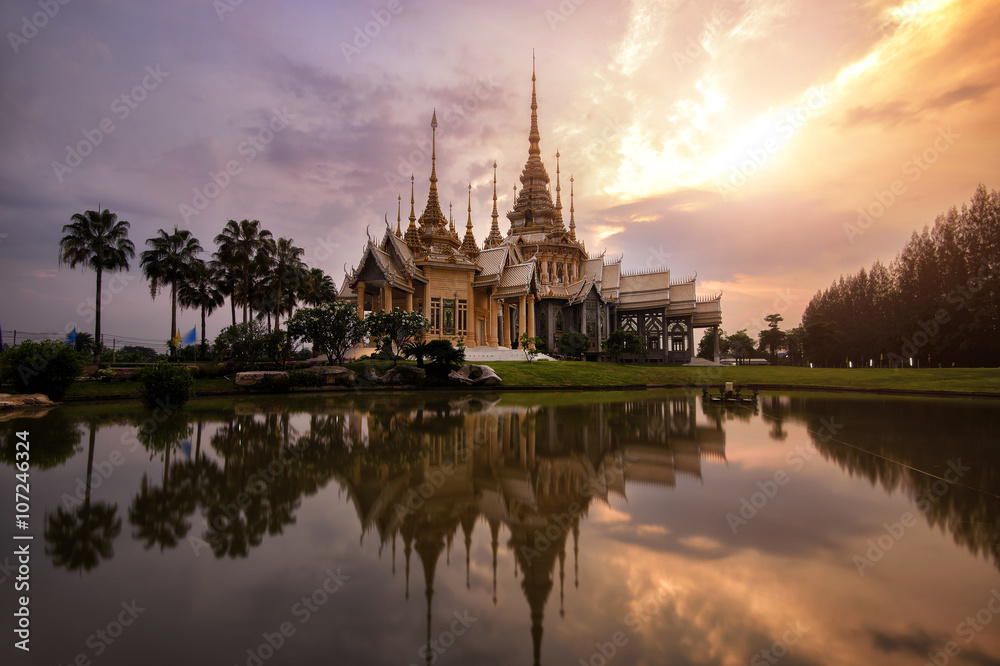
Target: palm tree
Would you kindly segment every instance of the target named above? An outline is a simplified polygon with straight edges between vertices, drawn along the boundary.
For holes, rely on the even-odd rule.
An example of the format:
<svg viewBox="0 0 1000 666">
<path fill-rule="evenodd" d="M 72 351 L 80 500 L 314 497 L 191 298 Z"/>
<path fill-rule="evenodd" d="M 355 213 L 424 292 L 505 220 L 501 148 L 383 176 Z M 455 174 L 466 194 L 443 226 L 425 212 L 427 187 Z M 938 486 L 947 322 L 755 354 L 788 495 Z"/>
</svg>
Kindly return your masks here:
<svg viewBox="0 0 1000 666">
<path fill-rule="evenodd" d="M 253 293 L 252 286 L 252 266 L 263 248 L 265 252 L 273 243 L 271 232 L 262 228 L 258 220 L 243 220 L 239 222 L 229 219 L 222 232 L 214 240 L 219 250 L 214 254 L 220 262 L 227 266 L 242 266 L 241 299 L 243 303 L 243 322 L 247 324 L 249 311 L 252 306 Z"/>
<path fill-rule="evenodd" d="M 236 302 L 238 298 L 238 292 L 242 279 L 242 267 L 234 262 L 227 262 L 218 258 L 219 254 L 215 252 L 212 262 L 216 269 L 216 279 L 217 287 L 223 295 L 229 297 L 231 309 L 232 325 L 236 325 Z"/>
<path fill-rule="evenodd" d="M 337 289 L 331 277 L 323 272 L 321 268 L 311 268 L 304 276 L 300 296 L 303 302 L 313 307 L 317 307 L 325 303 L 334 301 L 337 296 Z"/>
<path fill-rule="evenodd" d="M 277 291 L 275 314 L 275 330 L 280 330 L 280 316 L 282 309 L 282 293 L 285 283 L 286 275 L 297 276 L 304 267 L 301 257 L 305 252 L 302 248 L 294 246 L 292 239 L 280 238 L 276 243 L 273 258 L 273 273 L 276 281 Z"/>
<path fill-rule="evenodd" d="M 206 316 L 211 314 L 214 310 L 223 305 L 225 301 L 222 291 L 219 286 L 218 274 L 219 270 L 217 262 L 206 262 L 200 259 L 196 259 L 191 264 L 188 277 L 180 286 L 178 292 L 178 297 L 182 306 L 200 310 L 201 316 L 201 350 L 203 355 L 207 351 Z"/>
<path fill-rule="evenodd" d="M 101 364 L 101 294 L 103 272 L 129 271 L 128 259 L 135 257 L 134 245 L 127 237 L 130 222 L 119 221 L 116 215 L 106 209 L 102 211 L 87 210 L 84 214 L 75 213 L 71 218 L 72 224 L 62 226 L 64 235 L 60 242 L 59 265 L 68 264 L 72 269 L 81 264 L 96 271 L 95 326 L 94 338 L 96 345 L 95 362 Z"/>
<path fill-rule="evenodd" d="M 180 230 L 175 226 L 173 233 L 169 235 L 160 228 L 156 237 L 147 239 L 146 243 L 151 249 L 143 252 L 141 256 L 141 265 L 144 276 L 150 280 L 150 289 L 153 299 L 164 285 L 171 285 L 171 309 L 170 340 L 174 337 L 177 328 L 176 317 L 178 284 L 186 278 L 191 266 L 202 249 L 198 241 L 189 230 Z M 171 344 L 171 355 L 175 354 L 175 348 Z"/>
<path fill-rule="evenodd" d="M 95 344 L 92 334 L 85 332 L 79 331 L 75 333 L 75 337 L 73 341 L 73 345 L 75 350 L 84 354 L 92 354 L 95 348 Z"/>
</svg>

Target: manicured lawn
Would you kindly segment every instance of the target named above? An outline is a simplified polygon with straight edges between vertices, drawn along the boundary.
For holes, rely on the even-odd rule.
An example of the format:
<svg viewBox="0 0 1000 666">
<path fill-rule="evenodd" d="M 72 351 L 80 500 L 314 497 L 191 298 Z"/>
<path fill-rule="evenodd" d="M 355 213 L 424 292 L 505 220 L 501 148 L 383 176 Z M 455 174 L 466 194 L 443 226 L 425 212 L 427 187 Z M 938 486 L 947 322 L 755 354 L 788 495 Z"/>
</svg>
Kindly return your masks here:
<svg viewBox="0 0 1000 666">
<path fill-rule="evenodd" d="M 64 398 L 68 400 L 93 398 L 98 399 L 114 397 L 131 398 L 140 396 L 142 392 L 142 387 L 140 383 L 135 381 L 117 382 L 100 382 L 90 381 L 82 382 L 78 381 L 70 386 Z M 232 381 L 223 377 L 211 379 L 195 379 L 194 384 L 196 395 L 205 395 L 222 392 L 230 392 L 234 386 Z"/>
<path fill-rule="evenodd" d="M 642 365 L 625 365 L 568 361 L 547 361 L 523 362 L 487 362 L 502 379 L 505 387 L 582 387 L 644 385 L 680 386 L 719 385 L 727 381 L 750 386 L 825 387 L 930 391 L 1000 392 L 1000 369 L 985 368 L 909 369 L 902 370 L 874 369 L 801 368 L 774 366 L 681 367 Z"/>
<path fill-rule="evenodd" d="M 627 365 L 570 361 L 487 362 L 503 380 L 502 388 L 585 388 L 639 386 L 687 387 L 709 385 L 718 386 L 728 381 L 752 387 L 790 389 L 798 387 L 988 393 L 1000 394 L 1000 369 L 986 368 L 910 369 L 903 370 L 802 368 L 770 366 L 683 367 L 651 365 Z M 142 393 L 138 382 L 87 382 L 73 383 L 65 397 L 66 401 L 109 398 L 138 398 Z M 197 396 L 232 393 L 235 389 L 232 379 L 195 379 L 194 386 Z M 345 364 L 360 375 L 368 367 L 375 367 L 380 374 L 393 365 L 387 361 L 365 361 Z M 13 391 L 11 386 L 0 391 Z"/>
</svg>

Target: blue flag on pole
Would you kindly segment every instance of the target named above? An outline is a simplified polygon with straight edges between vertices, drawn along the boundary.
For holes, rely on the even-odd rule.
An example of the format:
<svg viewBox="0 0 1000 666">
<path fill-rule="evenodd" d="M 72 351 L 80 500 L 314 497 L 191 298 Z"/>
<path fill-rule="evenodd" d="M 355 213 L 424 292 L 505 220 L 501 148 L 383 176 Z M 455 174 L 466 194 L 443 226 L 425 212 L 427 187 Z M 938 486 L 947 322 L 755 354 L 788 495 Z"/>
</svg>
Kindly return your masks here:
<svg viewBox="0 0 1000 666">
<path fill-rule="evenodd" d="M 194 343 L 196 339 L 196 327 L 193 327 L 190 332 L 185 335 L 181 341 L 183 345 L 189 345 Z"/>
<path fill-rule="evenodd" d="M 74 329 L 67 335 L 66 340 L 66 344 L 70 346 L 75 345 L 76 331 L 75 326 Z"/>
</svg>

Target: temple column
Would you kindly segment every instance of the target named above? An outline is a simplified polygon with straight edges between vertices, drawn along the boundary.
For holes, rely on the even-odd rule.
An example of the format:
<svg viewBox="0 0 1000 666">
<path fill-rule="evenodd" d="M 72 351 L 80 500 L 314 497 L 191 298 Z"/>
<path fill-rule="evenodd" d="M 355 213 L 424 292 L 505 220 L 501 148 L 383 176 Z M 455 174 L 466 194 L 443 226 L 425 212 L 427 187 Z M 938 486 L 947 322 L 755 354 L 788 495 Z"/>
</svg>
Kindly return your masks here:
<svg viewBox="0 0 1000 666">
<path fill-rule="evenodd" d="M 526 326 L 527 332 L 530 337 L 535 337 L 535 304 L 533 295 L 529 294 L 527 298 L 529 299 L 527 306 L 527 317 Z"/>
<path fill-rule="evenodd" d="M 547 259 L 542 259 L 541 263 L 540 276 L 541 281 L 546 284 L 548 283 L 547 275 L 548 267 L 548 263 Z"/>
<path fill-rule="evenodd" d="M 499 344 L 496 336 L 497 324 L 497 316 L 495 306 L 495 301 L 490 294 L 487 298 L 487 303 L 488 313 L 486 325 L 486 344 L 491 347 L 495 347 Z"/>
<path fill-rule="evenodd" d="M 424 285 L 423 310 L 423 315 L 429 322 L 430 318 L 430 296 L 429 283 Z"/>
<path fill-rule="evenodd" d="M 688 353 L 689 359 L 694 357 L 695 350 L 694 343 L 694 335 L 693 318 L 690 318 L 688 322 Z"/>
<path fill-rule="evenodd" d="M 547 347 L 549 351 L 555 350 L 555 331 L 554 308 L 550 305 L 546 310 L 545 315 L 547 319 L 547 324 L 546 329 L 548 334 Z"/>
<path fill-rule="evenodd" d="M 364 317 L 365 307 L 365 283 L 362 281 L 358 281 L 356 286 L 357 292 L 357 303 L 358 315 L 361 319 Z"/>
<path fill-rule="evenodd" d="M 713 327 L 713 360 L 716 364 L 720 363 L 720 355 L 721 357 L 720 348 L 719 332 L 719 328 L 717 325 Z"/>
<path fill-rule="evenodd" d="M 405 303 L 407 312 L 413 312 L 413 293 L 407 291 Z"/>
<path fill-rule="evenodd" d="M 475 346 L 478 344 L 483 344 L 483 341 L 477 341 L 477 321 L 475 306 L 475 296 L 473 284 L 474 271 L 469 275 L 467 291 L 468 290 L 466 321 L 466 342 L 467 346 Z"/>
<path fill-rule="evenodd" d="M 517 333 L 517 337 L 519 341 L 521 337 L 526 330 L 527 315 L 526 314 L 526 297 L 522 295 L 518 300 L 519 313 Z"/>
<path fill-rule="evenodd" d="M 508 317 L 509 309 L 505 301 L 501 301 L 501 317 L 503 337 L 503 345 L 509 349 L 511 348 L 511 328 L 509 324 Z"/>
<path fill-rule="evenodd" d="M 383 299 L 383 308 L 385 312 L 391 312 L 393 308 L 392 301 L 392 285 L 387 283 L 382 289 Z"/>
</svg>

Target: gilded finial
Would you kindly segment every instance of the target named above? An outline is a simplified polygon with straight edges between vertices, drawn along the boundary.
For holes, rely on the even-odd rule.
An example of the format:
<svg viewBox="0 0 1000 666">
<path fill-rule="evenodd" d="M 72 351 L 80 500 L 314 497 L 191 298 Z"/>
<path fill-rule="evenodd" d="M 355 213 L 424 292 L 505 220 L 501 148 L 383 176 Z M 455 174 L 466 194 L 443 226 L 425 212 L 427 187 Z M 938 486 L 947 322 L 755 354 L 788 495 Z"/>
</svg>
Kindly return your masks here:
<svg viewBox="0 0 1000 666">
<path fill-rule="evenodd" d="M 396 237 L 401 239 L 402 235 L 400 226 L 401 222 L 401 195 L 397 195 L 397 227 L 395 233 Z"/>
<path fill-rule="evenodd" d="M 535 73 L 535 57 L 533 52 L 532 77 L 531 123 L 529 137 L 529 156 L 534 155 L 540 155 L 540 150 L 539 145 L 540 139 L 540 135 L 538 127 L 537 114 L 536 78 Z"/>
<path fill-rule="evenodd" d="M 430 181 L 433 184 L 430 186 L 436 190 L 436 184 L 437 180 L 436 175 L 436 129 L 438 125 L 436 118 L 436 107 L 432 113 L 432 119 L 431 123 L 432 133 L 432 168 Z"/>
<path fill-rule="evenodd" d="M 574 178 L 571 174 L 570 183 L 571 181 L 571 217 L 569 229 L 570 229 L 570 236 L 572 240 L 576 240 L 576 236 L 575 229 L 576 229 L 574 212 L 575 212 L 574 205 Z"/>
<path fill-rule="evenodd" d="M 557 149 L 556 157 L 557 159 L 557 166 L 556 170 L 557 174 L 557 182 L 556 191 L 557 195 L 555 209 L 556 207 L 557 213 L 562 210 L 561 197 L 560 172 L 560 165 L 559 161 L 560 157 L 560 154 Z"/>
<path fill-rule="evenodd" d="M 415 203 L 414 196 L 414 186 L 415 176 L 411 173 L 411 209 L 409 219 L 411 223 L 415 222 L 416 218 L 415 219 L 414 204 Z"/>
</svg>

